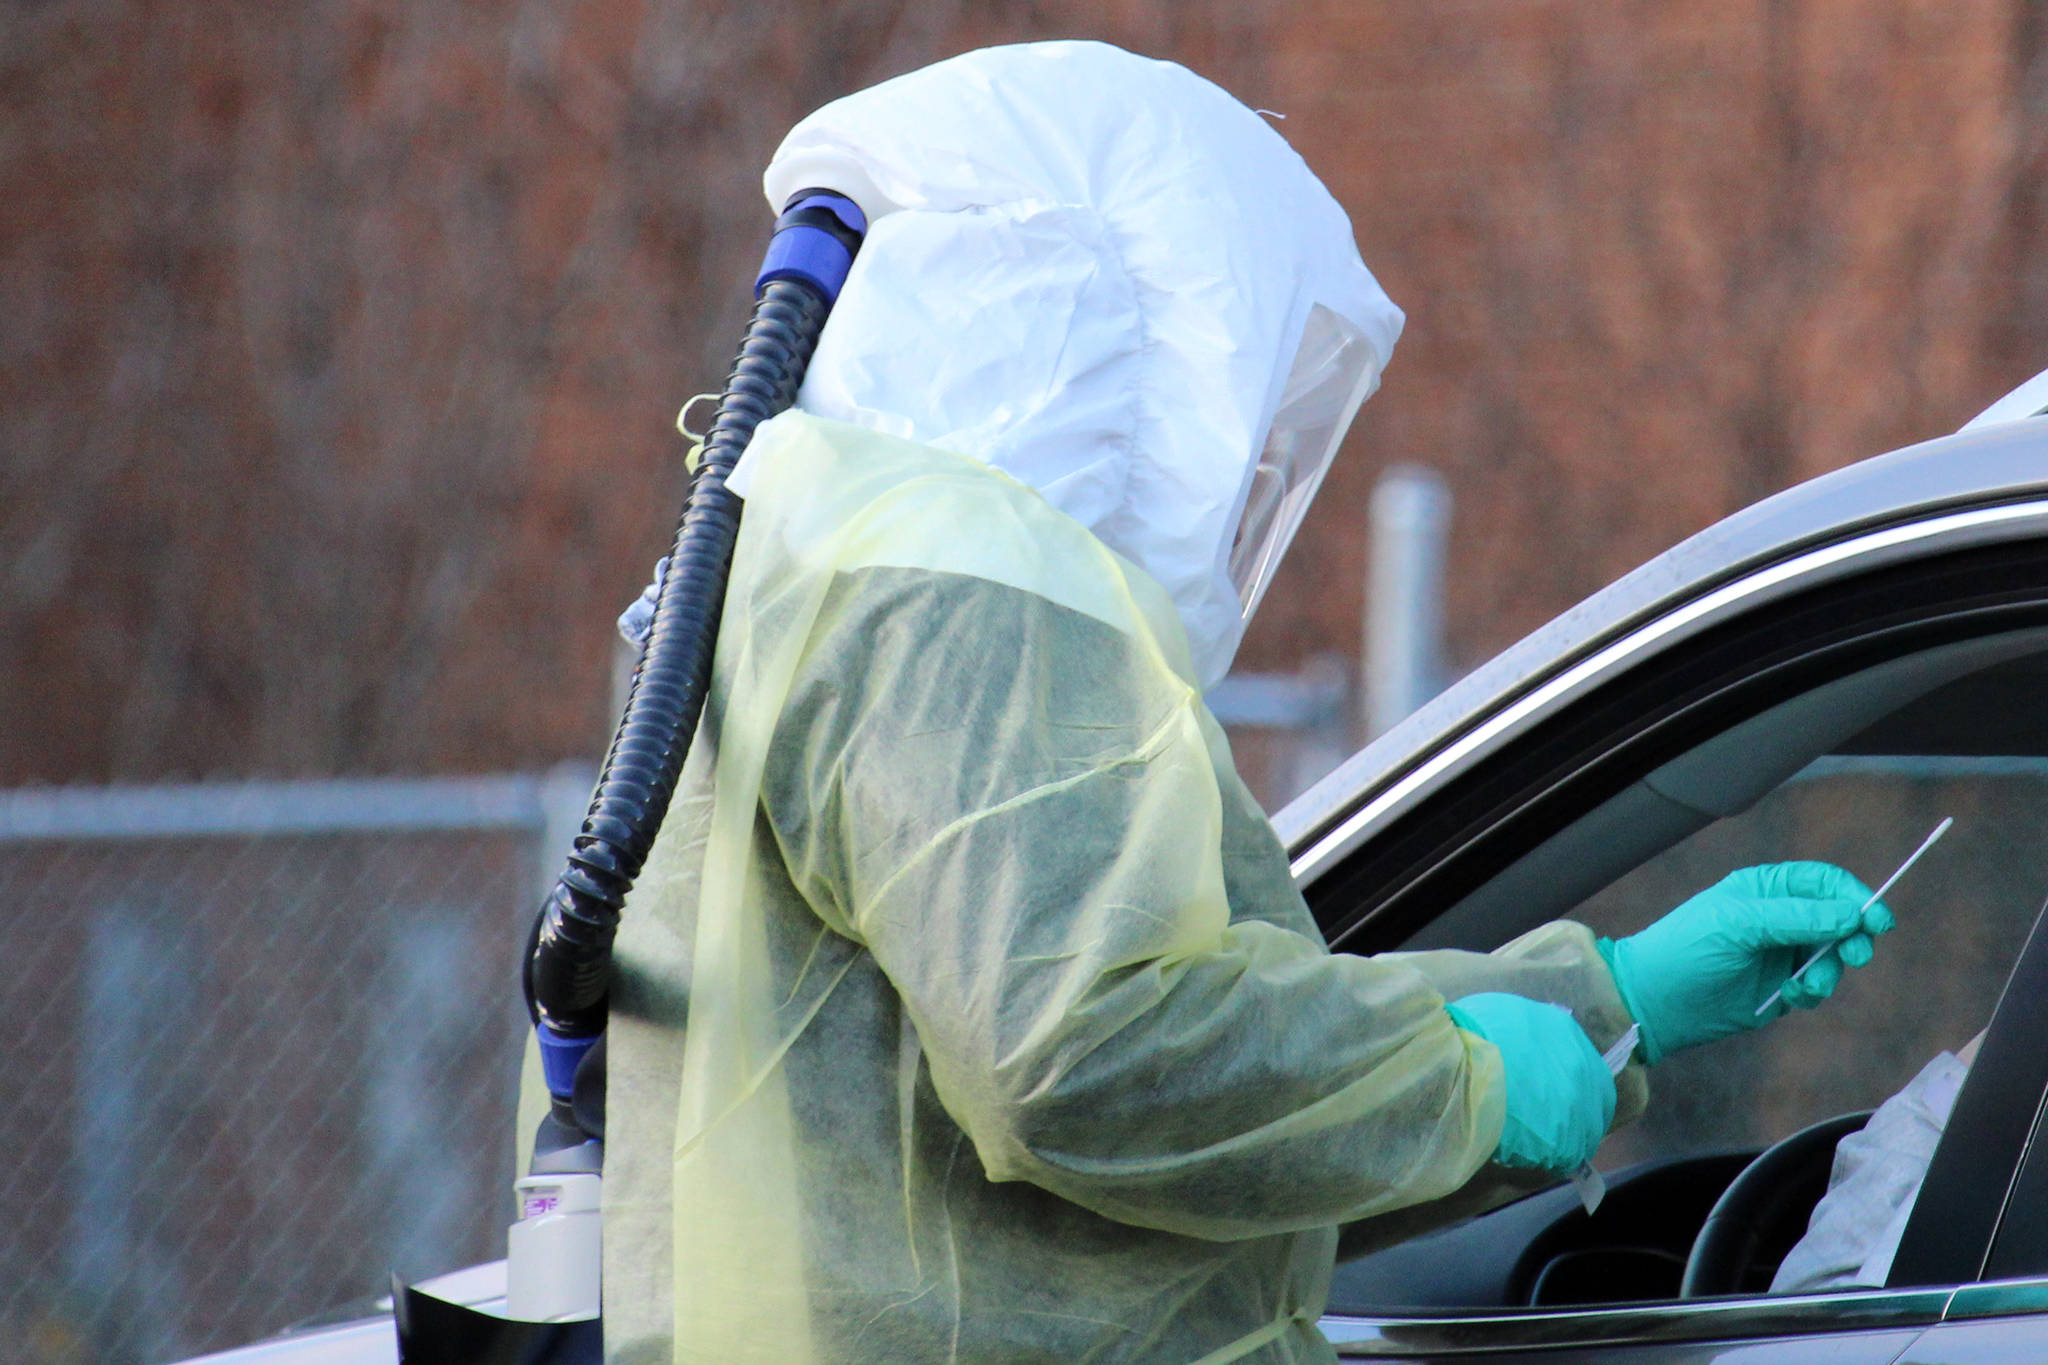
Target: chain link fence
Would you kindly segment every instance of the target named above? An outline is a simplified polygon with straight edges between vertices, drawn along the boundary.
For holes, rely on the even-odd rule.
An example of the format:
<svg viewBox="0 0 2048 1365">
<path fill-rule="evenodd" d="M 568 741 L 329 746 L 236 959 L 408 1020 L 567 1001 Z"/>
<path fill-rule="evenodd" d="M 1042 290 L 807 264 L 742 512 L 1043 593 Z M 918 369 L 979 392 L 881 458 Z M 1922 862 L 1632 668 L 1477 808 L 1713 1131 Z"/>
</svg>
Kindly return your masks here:
<svg viewBox="0 0 2048 1365">
<path fill-rule="evenodd" d="M 536 776 L 0 790 L 0 1015 L 11 1029 L 0 1072 L 13 1103 L 1 1111 L 0 1361 L 25 1365 L 155 1365 L 254 1341 L 295 1324 L 374 1313 L 394 1270 L 413 1280 L 500 1257 L 511 1208 L 518 1066 L 526 1032 L 515 967 L 534 909 L 587 805 L 590 774 L 580 768 Z M 1335 760 L 1314 745 L 1345 717 L 1346 686 L 1327 668 L 1301 679 L 1240 679 L 1221 702 L 1254 773 L 1284 798 Z"/>
<path fill-rule="evenodd" d="M 524 1020 L 514 969 L 540 888 L 584 809 L 589 775 L 0 792 L 0 904 L 6 905 L 0 1011 L 11 1032 L 0 1066 L 10 1104 L 1 1112 L 0 1357 L 33 1365 L 151 1365 L 250 1341 L 342 1308 L 366 1312 L 395 1269 L 411 1279 L 502 1256 L 514 1162 L 514 1111 Z"/>
</svg>

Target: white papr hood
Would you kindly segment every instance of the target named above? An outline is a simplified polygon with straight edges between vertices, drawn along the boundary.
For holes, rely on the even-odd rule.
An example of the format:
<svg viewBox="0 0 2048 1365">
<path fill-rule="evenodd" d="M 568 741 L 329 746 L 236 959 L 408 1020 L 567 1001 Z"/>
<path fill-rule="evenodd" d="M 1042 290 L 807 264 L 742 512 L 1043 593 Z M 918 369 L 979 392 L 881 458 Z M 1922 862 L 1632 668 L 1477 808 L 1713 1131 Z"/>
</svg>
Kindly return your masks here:
<svg viewBox="0 0 2048 1365">
<path fill-rule="evenodd" d="M 1161 582 L 1179 608 L 1205 688 L 1226 672 L 1258 594 L 1233 587 L 1228 562 L 1253 470 L 1315 306 L 1341 317 L 1362 344 L 1353 404 L 1373 389 L 1404 321 L 1359 258 L 1346 214 L 1270 123 L 1216 86 L 1182 67 L 1088 41 L 989 48 L 950 59 L 829 104 L 796 125 L 764 175 L 772 207 L 814 185 L 849 193 L 871 217 L 871 228 L 811 364 L 797 404 L 805 410 L 980 458 L 1026 483 Z"/>
</svg>

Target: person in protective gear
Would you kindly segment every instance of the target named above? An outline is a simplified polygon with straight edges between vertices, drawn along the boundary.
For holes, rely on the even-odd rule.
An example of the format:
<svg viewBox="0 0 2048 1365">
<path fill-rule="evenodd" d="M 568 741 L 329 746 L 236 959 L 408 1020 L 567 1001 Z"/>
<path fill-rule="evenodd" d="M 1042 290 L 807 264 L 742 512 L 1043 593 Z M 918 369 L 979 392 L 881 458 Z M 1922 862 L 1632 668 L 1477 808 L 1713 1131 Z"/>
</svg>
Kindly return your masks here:
<svg viewBox="0 0 2048 1365">
<path fill-rule="evenodd" d="M 614 1362 L 1297 1361 L 1333 1358 L 1317 1326 L 1338 1241 L 1381 1244 L 1549 1183 L 1646 1102 L 1640 1064 L 1613 1081 L 1599 1057 L 1642 1012 L 1666 1050 L 1697 1040 L 1759 1001 L 1785 944 L 1850 936 L 1861 888 L 1845 875 L 1818 891 L 1759 884 L 1697 926 L 1612 947 L 1623 988 L 1585 927 L 1557 921 L 1488 954 L 1331 955 L 1291 878 L 1286 857 L 1205 705 L 1357 406 L 1374 388 L 1403 321 L 1359 259 L 1345 214 L 1262 118 L 1190 71 L 1090 42 L 975 51 L 825 106 L 789 134 L 765 177 L 771 205 L 818 184 L 854 196 L 873 223 L 792 411 L 762 425 L 732 480 L 746 501 L 706 711 L 667 821 L 623 916 L 609 1014 L 604 1287 L 607 1353 Z"/>
</svg>

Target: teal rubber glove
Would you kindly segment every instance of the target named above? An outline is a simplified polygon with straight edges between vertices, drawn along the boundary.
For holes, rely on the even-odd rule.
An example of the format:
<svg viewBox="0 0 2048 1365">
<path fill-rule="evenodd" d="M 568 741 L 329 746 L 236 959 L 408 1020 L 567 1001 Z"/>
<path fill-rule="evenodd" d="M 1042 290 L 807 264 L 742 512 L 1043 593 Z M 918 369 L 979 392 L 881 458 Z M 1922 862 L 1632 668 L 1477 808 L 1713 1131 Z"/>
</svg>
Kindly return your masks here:
<svg viewBox="0 0 2048 1365">
<path fill-rule="evenodd" d="M 1608 1130 L 1616 1108 L 1616 1087 L 1603 1058 L 1568 1010 L 1506 993 L 1484 993 L 1465 997 L 1445 1007 L 1456 1026 L 1492 1044 L 1500 1052 L 1505 1084 L 1505 1124 L 1494 1159 L 1502 1165 L 1568 1173 L 1590 1159 Z"/>
<path fill-rule="evenodd" d="M 1639 1055 L 1651 1064 L 1674 1051 L 1755 1028 L 1791 1009 L 1812 1008 L 1833 993 L 1846 966 L 1859 967 L 1872 960 L 1875 936 L 1890 931 L 1895 917 L 1881 901 L 1857 914 L 1872 892 L 1852 874 L 1831 864 L 1808 861 L 1765 865 L 1738 870 L 1632 937 L 1597 942 L 1628 1008 L 1642 1028 Z M 1818 947 L 1836 945 L 1794 981 L 1788 978 Z M 1782 1000 L 1758 1016 L 1758 1006 L 1782 986 Z"/>
</svg>

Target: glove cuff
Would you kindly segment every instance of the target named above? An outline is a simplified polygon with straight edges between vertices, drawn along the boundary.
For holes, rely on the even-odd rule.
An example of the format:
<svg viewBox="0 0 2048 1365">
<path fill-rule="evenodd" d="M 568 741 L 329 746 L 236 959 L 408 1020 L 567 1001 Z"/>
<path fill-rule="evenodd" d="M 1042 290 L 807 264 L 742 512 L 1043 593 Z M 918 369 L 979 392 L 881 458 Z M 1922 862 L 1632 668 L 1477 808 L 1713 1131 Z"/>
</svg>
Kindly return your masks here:
<svg viewBox="0 0 2048 1365">
<path fill-rule="evenodd" d="M 1505 993 L 1479 993 L 1445 1005 L 1446 1015 L 1463 1032 L 1490 1045 L 1500 1056 L 1502 1124 L 1493 1160 L 1504 1166 L 1567 1172 L 1589 1159 L 1613 1121 L 1616 1088 L 1595 1047 L 1566 1008 Z"/>
<path fill-rule="evenodd" d="M 1647 1065 L 1654 1065 L 1663 1059 L 1665 1053 L 1632 988 L 1628 973 L 1624 965 L 1627 941 L 1600 937 L 1595 939 L 1595 949 L 1607 967 L 1623 1004 L 1640 1030 L 1636 1055 Z"/>
</svg>

